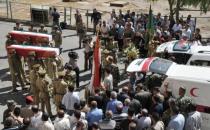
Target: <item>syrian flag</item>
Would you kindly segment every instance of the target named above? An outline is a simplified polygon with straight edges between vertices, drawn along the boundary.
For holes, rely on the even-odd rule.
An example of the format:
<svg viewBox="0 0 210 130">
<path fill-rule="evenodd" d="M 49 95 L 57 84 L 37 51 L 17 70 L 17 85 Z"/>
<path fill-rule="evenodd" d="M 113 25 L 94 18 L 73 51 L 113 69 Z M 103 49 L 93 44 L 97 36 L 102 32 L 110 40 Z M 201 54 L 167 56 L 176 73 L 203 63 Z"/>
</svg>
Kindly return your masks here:
<svg viewBox="0 0 210 130">
<path fill-rule="evenodd" d="M 101 53 L 100 44 L 99 37 L 97 36 L 94 50 L 93 59 L 92 74 L 91 81 L 89 86 L 89 90 L 92 92 L 94 92 L 95 89 L 100 87 L 101 81 L 101 76 L 100 72 L 102 71 L 100 71 L 101 67 Z"/>
</svg>

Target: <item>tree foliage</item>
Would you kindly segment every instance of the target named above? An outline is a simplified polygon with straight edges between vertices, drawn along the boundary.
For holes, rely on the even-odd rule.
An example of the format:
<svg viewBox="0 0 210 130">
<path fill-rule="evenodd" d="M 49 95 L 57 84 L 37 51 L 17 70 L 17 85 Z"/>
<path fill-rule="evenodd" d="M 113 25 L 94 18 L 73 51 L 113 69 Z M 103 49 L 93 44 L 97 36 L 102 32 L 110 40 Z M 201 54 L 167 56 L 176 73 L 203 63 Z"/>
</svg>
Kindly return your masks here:
<svg viewBox="0 0 210 130">
<path fill-rule="evenodd" d="M 179 13 L 180 9 L 184 7 L 184 6 L 188 6 L 199 7 L 201 11 L 206 13 L 210 8 L 210 0 L 168 0 L 169 8 L 171 17 L 172 16 L 175 14 L 176 14 L 176 19 L 180 18 L 179 17 Z M 146 1 L 152 2 L 159 1 L 157 0 L 148 0 Z"/>
<path fill-rule="evenodd" d="M 210 0 L 182 0 L 182 5 L 194 6 L 195 7 L 200 7 L 200 10 L 206 13 L 209 9 L 210 7 Z"/>
</svg>

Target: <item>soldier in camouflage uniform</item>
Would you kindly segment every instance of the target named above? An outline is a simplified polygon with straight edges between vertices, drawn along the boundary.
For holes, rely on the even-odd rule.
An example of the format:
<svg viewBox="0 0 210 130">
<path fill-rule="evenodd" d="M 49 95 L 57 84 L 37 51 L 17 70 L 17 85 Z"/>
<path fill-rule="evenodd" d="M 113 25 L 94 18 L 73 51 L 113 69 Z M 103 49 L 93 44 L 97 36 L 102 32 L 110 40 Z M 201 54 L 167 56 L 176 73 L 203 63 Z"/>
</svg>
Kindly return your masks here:
<svg viewBox="0 0 210 130">
<path fill-rule="evenodd" d="M 81 22 L 77 24 L 77 28 L 79 37 L 79 47 L 80 49 L 82 45 L 80 44 L 82 44 L 82 40 L 85 38 L 86 32 L 86 28 L 85 24 L 81 21 Z"/>
<path fill-rule="evenodd" d="M 17 55 L 15 50 L 13 49 L 9 50 L 8 51 L 8 61 L 11 75 L 12 81 L 13 91 L 15 92 L 17 91 L 16 86 L 17 88 L 17 79 L 21 85 L 22 88 L 25 88 L 25 85 L 21 76 L 21 74 L 20 70 L 21 64 L 17 64 L 21 61 L 19 61 L 19 56 Z"/>
<path fill-rule="evenodd" d="M 51 87 L 53 90 L 53 96 L 55 103 L 55 104 L 57 108 L 57 111 L 60 105 L 61 105 L 62 99 L 65 94 L 67 91 L 68 85 L 64 80 L 65 72 L 63 71 L 61 72 L 59 72 L 58 75 L 58 79 L 56 79 L 52 82 Z"/>
<path fill-rule="evenodd" d="M 56 60 L 56 54 L 54 54 L 56 53 L 52 54 L 52 56 L 47 59 L 46 62 L 46 68 L 48 76 L 53 80 L 57 78 L 58 77 L 57 74 L 58 70 Z"/>
<path fill-rule="evenodd" d="M 57 65 L 57 70 L 59 71 L 63 71 L 64 69 L 63 59 L 61 55 L 57 55 L 59 56 L 56 56 L 55 60 Z"/>
<path fill-rule="evenodd" d="M 33 68 L 31 67 L 37 63 L 35 59 L 36 54 L 35 51 L 31 51 L 28 53 L 27 62 L 27 63 L 29 71 Z"/>
<path fill-rule="evenodd" d="M 16 61 L 14 62 L 15 66 L 17 66 L 19 72 L 22 79 L 26 85 L 29 85 L 29 81 L 27 80 L 25 71 L 24 70 L 24 58 L 19 56 L 19 55 L 15 53 L 15 58 L 12 60 Z M 25 87 L 24 89 L 26 89 Z"/>
<path fill-rule="evenodd" d="M 51 33 L 52 35 L 52 39 L 53 39 L 55 43 L 55 47 L 60 48 L 60 47 L 62 44 L 62 35 L 61 31 L 58 30 L 58 26 L 56 25 L 55 25 Z"/>
<path fill-rule="evenodd" d="M 102 69 L 101 72 L 102 70 L 101 76 L 103 80 L 105 76 L 105 69 L 108 65 L 108 63 L 106 59 L 110 54 L 110 51 L 106 49 L 102 51 L 102 59 L 101 57 L 102 61 Z"/>
<path fill-rule="evenodd" d="M 118 46 L 118 42 L 116 41 L 114 41 L 114 37 L 110 37 L 110 38 L 107 44 L 106 49 L 108 49 L 111 53 L 110 54 L 114 59 L 114 63 L 117 63 L 117 58 Z"/>
<path fill-rule="evenodd" d="M 156 56 L 156 50 L 157 46 L 161 43 L 157 40 L 157 37 L 154 37 L 152 41 L 149 42 L 148 51 L 147 57 L 148 55 L 148 57 L 152 57 Z"/>
<path fill-rule="evenodd" d="M 110 39 L 109 40 L 107 44 L 106 49 L 110 50 L 114 50 L 112 49 L 117 50 L 118 49 L 118 45 L 117 41 L 114 41 L 114 37 L 112 36 L 108 38 Z"/>
<path fill-rule="evenodd" d="M 51 90 L 50 87 L 50 83 L 49 79 L 46 75 L 46 71 L 44 69 L 40 69 L 38 72 L 39 74 L 39 78 L 37 79 L 36 84 L 38 88 L 40 93 L 39 92 L 39 96 L 41 104 L 41 109 L 44 113 L 45 110 L 45 106 L 47 110 L 47 111 L 50 116 L 52 116 L 50 101 Z"/>
<path fill-rule="evenodd" d="M 80 23 L 82 21 L 82 17 L 78 9 L 76 9 L 76 12 L 74 16 L 75 16 L 75 20 L 77 33 L 78 35 L 78 28 L 79 24 L 77 23 Z"/>
<path fill-rule="evenodd" d="M 48 34 L 46 33 L 48 33 L 47 29 L 43 28 L 45 27 L 43 23 L 42 25 L 41 23 L 40 28 L 38 31 L 40 33 Z"/>
<path fill-rule="evenodd" d="M 73 72 L 73 68 L 70 64 L 66 64 L 65 67 L 66 73 L 65 71 L 64 81 L 68 84 L 72 84 L 74 87 L 76 83 L 76 74 L 74 70 Z"/>
<path fill-rule="evenodd" d="M 114 60 L 112 56 L 109 56 L 106 58 L 108 62 L 108 67 L 109 67 L 114 80 L 113 81 L 113 90 L 118 92 L 118 88 L 119 90 L 118 85 L 118 84 L 120 80 L 119 68 L 118 68 L 117 64 L 114 63 Z"/>
<path fill-rule="evenodd" d="M 84 64 L 84 69 L 86 70 L 91 69 L 92 64 L 91 63 L 91 57 L 93 52 L 91 43 L 92 39 L 93 38 L 89 37 L 86 36 L 83 41 L 83 45 L 85 49 L 84 52 L 84 61 L 85 59 Z"/>
<path fill-rule="evenodd" d="M 28 29 L 29 32 L 37 32 L 37 29 L 34 29 L 34 25 L 32 24 L 31 24 Z"/>
<path fill-rule="evenodd" d="M 7 39 L 5 43 L 5 47 L 7 51 L 7 47 L 11 45 L 18 44 L 16 40 L 12 37 L 11 36 L 9 33 L 6 37 Z"/>
<path fill-rule="evenodd" d="M 38 71 L 41 65 L 39 64 L 35 64 L 35 66 L 34 64 L 30 70 L 29 75 L 30 81 L 30 85 L 31 89 L 30 87 L 30 92 L 33 94 L 34 98 L 34 104 L 39 105 L 39 93 L 38 86 L 35 84 L 38 84 L 39 80 L 37 82 L 38 76 Z"/>
<path fill-rule="evenodd" d="M 16 26 L 12 28 L 14 29 L 12 30 L 19 31 L 23 31 L 23 28 L 21 27 L 19 22 L 16 22 Z"/>
<path fill-rule="evenodd" d="M 186 88 L 182 87 L 180 87 L 179 90 L 179 96 L 180 96 L 176 101 L 176 103 L 179 107 L 182 114 L 186 116 L 187 114 L 187 109 L 190 103 L 192 103 L 192 99 L 184 94 L 186 94 Z"/>
</svg>

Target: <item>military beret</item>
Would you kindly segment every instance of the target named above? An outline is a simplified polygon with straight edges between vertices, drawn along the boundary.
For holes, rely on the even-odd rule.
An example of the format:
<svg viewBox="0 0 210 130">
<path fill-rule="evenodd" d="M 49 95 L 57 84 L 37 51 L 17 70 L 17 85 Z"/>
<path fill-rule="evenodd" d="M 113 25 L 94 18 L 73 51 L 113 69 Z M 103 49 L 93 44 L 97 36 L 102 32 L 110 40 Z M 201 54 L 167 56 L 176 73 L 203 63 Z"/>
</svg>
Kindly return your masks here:
<svg viewBox="0 0 210 130">
<path fill-rule="evenodd" d="M 26 99 L 25 97 L 26 102 L 28 102 L 32 103 L 33 101 L 33 100 L 32 96 L 26 96 Z"/>
<path fill-rule="evenodd" d="M 41 66 L 40 64 L 35 64 L 31 67 L 36 68 L 37 68 Z"/>
<path fill-rule="evenodd" d="M 110 51 L 106 49 L 104 50 L 103 51 L 104 54 L 109 54 L 110 52 Z"/>
<path fill-rule="evenodd" d="M 39 69 L 38 73 L 41 75 L 42 75 L 46 74 L 46 70 L 42 69 Z"/>
</svg>

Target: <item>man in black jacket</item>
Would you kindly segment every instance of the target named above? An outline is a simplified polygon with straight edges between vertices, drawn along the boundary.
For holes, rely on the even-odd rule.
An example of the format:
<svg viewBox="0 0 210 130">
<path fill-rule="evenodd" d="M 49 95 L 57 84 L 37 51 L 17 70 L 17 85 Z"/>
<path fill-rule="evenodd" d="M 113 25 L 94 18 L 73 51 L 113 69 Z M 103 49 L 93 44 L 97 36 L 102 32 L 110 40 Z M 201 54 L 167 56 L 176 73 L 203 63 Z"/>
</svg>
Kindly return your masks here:
<svg viewBox="0 0 210 130">
<path fill-rule="evenodd" d="M 94 34 L 96 34 L 96 26 L 99 22 L 99 19 L 101 19 L 101 13 L 96 10 L 96 7 L 95 9 L 94 7 L 93 12 L 91 16 L 91 22 L 93 23 L 94 27 Z"/>
</svg>

